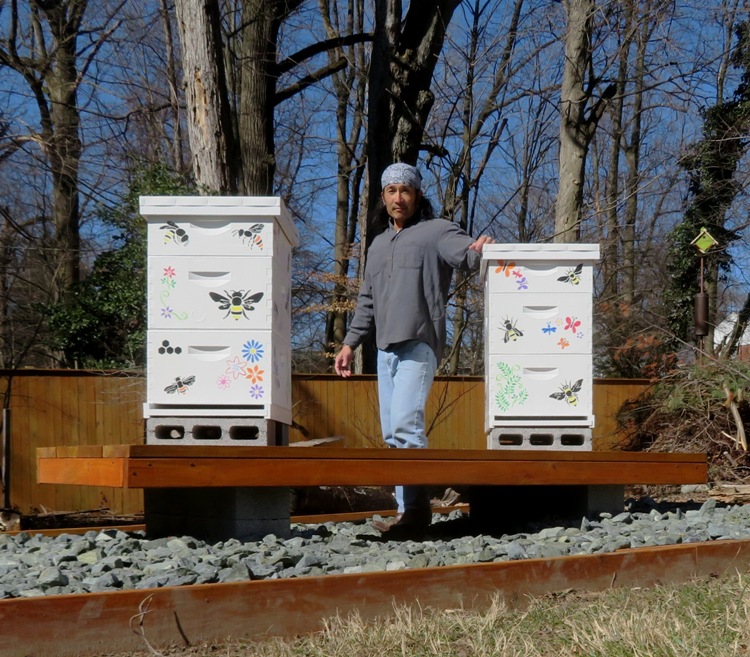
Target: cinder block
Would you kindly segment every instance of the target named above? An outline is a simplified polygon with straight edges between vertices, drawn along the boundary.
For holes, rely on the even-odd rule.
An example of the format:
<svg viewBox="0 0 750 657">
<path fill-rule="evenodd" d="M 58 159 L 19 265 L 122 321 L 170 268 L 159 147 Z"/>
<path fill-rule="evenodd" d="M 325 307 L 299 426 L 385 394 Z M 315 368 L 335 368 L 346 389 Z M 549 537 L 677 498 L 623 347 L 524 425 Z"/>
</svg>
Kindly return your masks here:
<svg viewBox="0 0 750 657">
<path fill-rule="evenodd" d="M 186 535 L 207 541 L 222 541 L 234 538 L 241 540 L 257 540 L 269 534 L 285 538 L 290 535 L 291 490 L 283 487 L 220 487 L 216 488 L 164 488 L 144 489 L 144 513 L 148 536 L 153 538 Z"/>
<path fill-rule="evenodd" d="M 288 426 L 277 421 L 250 417 L 194 417 L 175 416 L 171 417 L 151 417 L 146 420 L 146 444 L 193 445 L 256 446 L 279 446 L 288 444 Z"/>
<path fill-rule="evenodd" d="M 491 450 L 523 450 L 556 451 L 592 451 L 592 429 L 588 428 L 568 427 L 495 427 L 489 432 L 487 448 Z"/>
</svg>

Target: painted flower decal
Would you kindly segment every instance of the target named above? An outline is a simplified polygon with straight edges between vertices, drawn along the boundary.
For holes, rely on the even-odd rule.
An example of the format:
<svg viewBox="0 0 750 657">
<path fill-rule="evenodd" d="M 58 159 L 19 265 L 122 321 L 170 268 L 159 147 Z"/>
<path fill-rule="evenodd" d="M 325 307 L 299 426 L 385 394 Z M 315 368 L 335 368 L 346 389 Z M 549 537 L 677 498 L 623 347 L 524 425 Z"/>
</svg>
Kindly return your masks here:
<svg viewBox="0 0 750 657">
<path fill-rule="evenodd" d="M 232 360 L 226 361 L 228 366 L 225 373 L 232 376 L 235 380 L 241 377 L 246 376 L 246 368 L 247 364 L 245 361 L 241 361 L 237 356 Z"/>
<path fill-rule="evenodd" d="M 262 386 L 256 384 L 251 387 L 249 392 L 251 397 L 255 399 L 259 399 L 263 397 L 264 391 Z"/>
<path fill-rule="evenodd" d="M 246 371 L 246 377 L 251 380 L 253 384 L 263 381 L 264 370 L 258 369 L 260 368 L 256 365 L 251 368 L 248 367 Z"/>
<path fill-rule="evenodd" d="M 162 284 L 170 288 L 174 288 L 177 283 L 173 280 L 176 275 L 176 270 L 172 266 L 168 266 L 163 269 L 163 276 L 161 280 Z"/>
<path fill-rule="evenodd" d="M 248 360 L 246 361 L 253 363 L 258 361 L 264 356 L 264 349 L 263 344 L 255 340 L 249 340 L 242 347 L 242 356 Z"/>
<path fill-rule="evenodd" d="M 168 306 L 165 306 L 161 308 L 161 316 L 167 319 L 173 318 L 172 317 L 174 310 L 172 309 Z"/>
<path fill-rule="evenodd" d="M 231 384 L 231 378 L 224 373 L 217 378 L 217 385 L 219 389 L 225 390 L 229 388 Z"/>
</svg>

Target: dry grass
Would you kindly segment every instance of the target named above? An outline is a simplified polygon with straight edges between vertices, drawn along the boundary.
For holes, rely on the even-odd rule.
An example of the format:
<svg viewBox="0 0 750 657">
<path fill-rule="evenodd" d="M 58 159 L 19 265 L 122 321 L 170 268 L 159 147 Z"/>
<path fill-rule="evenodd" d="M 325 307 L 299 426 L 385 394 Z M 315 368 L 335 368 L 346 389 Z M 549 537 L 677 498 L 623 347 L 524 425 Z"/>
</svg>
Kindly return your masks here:
<svg viewBox="0 0 750 657">
<path fill-rule="evenodd" d="M 164 656 L 219 657 L 512 657 L 667 657 L 724 657 L 750 654 L 750 574 L 736 574 L 731 577 L 703 579 L 686 584 L 644 589 L 614 589 L 601 593 L 552 595 L 530 600 L 525 610 L 510 609 L 498 599 L 481 612 L 459 609 L 444 611 L 404 607 L 396 608 L 391 618 L 376 622 L 366 622 L 356 614 L 330 620 L 322 632 L 289 640 L 274 639 L 262 642 L 231 642 L 162 652 Z"/>
</svg>

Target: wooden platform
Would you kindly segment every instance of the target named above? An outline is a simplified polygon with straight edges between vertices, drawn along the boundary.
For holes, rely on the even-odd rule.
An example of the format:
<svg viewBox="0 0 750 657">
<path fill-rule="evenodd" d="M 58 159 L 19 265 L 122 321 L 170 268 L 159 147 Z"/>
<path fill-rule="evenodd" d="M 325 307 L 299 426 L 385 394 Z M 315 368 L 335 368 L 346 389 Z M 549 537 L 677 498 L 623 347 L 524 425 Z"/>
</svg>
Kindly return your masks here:
<svg viewBox="0 0 750 657">
<path fill-rule="evenodd" d="M 69 484 L 131 488 L 289 487 L 410 484 L 417 485 L 529 486 L 661 485 L 700 484 L 707 482 L 707 462 L 705 454 L 563 451 L 418 450 L 268 447 L 244 447 L 131 445 L 127 446 L 86 446 L 41 448 L 37 450 L 37 480 L 44 484 Z"/>
</svg>

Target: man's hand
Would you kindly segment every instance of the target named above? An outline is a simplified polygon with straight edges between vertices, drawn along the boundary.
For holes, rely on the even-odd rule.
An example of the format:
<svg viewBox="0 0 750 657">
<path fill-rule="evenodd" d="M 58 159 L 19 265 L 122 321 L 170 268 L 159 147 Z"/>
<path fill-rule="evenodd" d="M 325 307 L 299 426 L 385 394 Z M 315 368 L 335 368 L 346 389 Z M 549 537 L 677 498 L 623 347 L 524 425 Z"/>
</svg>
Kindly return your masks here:
<svg viewBox="0 0 750 657">
<path fill-rule="evenodd" d="M 334 366 L 335 372 L 339 375 L 345 378 L 351 376 L 351 365 L 354 353 L 351 347 L 347 345 L 343 345 L 340 351 L 336 356 Z"/>
<path fill-rule="evenodd" d="M 495 242 L 493 238 L 489 236 L 480 236 L 476 241 L 471 244 L 468 248 L 481 254 L 484 245 Z"/>
</svg>

